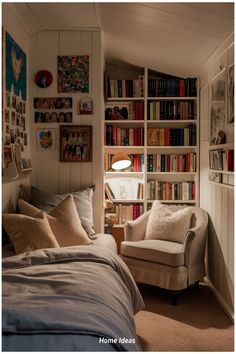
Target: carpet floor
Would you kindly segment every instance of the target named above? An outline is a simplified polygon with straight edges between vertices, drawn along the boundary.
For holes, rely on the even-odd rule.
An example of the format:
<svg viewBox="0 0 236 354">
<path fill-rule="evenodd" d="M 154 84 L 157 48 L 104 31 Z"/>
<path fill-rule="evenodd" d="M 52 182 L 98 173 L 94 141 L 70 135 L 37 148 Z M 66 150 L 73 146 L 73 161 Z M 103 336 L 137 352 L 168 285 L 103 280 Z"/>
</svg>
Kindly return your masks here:
<svg viewBox="0 0 236 354">
<path fill-rule="evenodd" d="M 168 351 L 172 352 L 185 351 L 221 351 L 234 351 L 234 326 L 230 320 L 223 311 L 216 301 L 207 285 L 202 284 L 197 288 L 191 288 L 181 291 L 178 298 L 178 306 L 170 306 L 171 296 L 169 291 L 152 286 L 139 284 L 139 288 L 145 303 L 145 309 L 135 316 L 136 329 L 143 351 Z"/>
</svg>

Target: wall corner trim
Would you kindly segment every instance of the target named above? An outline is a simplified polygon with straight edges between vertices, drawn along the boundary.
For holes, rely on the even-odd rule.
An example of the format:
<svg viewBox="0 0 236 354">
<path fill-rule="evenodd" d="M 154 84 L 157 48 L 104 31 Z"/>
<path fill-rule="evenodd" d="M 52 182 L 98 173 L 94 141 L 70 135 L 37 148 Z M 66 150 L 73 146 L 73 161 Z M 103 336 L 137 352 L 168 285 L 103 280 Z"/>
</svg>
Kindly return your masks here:
<svg viewBox="0 0 236 354">
<path fill-rule="evenodd" d="M 217 290 L 209 279 L 208 277 L 203 278 L 209 287 L 213 295 L 219 304 L 230 320 L 234 323 L 234 313 L 233 311 L 226 302 L 223 298 L 218 292 Z"/>
</svg>

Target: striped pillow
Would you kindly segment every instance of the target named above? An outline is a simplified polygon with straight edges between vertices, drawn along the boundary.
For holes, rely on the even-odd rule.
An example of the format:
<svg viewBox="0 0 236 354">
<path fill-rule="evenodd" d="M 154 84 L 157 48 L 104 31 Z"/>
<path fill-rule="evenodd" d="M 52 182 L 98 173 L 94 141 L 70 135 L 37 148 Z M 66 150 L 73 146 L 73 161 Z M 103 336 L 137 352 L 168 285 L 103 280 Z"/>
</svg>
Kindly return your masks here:
<svg viewBox="0 0 236 354">
<path fill-rule="evenodd" d="M 66 198 L 55 207 L 47 214 L 46 214 L 48 221 L 53 233 L 55 236 L 60 247 L 72 246 L 76 245 L 91 244 L 92 242 L 87 235 L 81 224 L 81 222 L 77 212 L 73 197 L 72 195 L 68 195 Z M 18 204 L 20 211 L 22 214 L 34 217 L 42 211 L 21 199 L 19 199 Z"/>
</svg>

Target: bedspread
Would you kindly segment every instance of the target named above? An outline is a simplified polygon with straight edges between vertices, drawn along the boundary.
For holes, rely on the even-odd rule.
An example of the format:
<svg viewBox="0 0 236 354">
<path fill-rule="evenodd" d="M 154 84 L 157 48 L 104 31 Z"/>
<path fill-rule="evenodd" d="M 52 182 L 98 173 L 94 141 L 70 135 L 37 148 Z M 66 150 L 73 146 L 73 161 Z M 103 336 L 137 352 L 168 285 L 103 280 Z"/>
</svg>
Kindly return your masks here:
<svg viewBox="0 0 236 354">
<path fill-rule="evenodd" d="M 99 344 L 108 341 L 116 350 L 129 351 L 141 350 L 135 331 L 134 314 L 144 307 L 143 300 L 133 279 L 126 265 L 114 252 L 97 246 L 92 245 L 40 250 L 11 257 L 5 258 L 3 262 L 2 292 L 3 298 L 2 308 L 3 312 L 2 323 L 3 334 L 7 336 L 11 335 L 44 334 L 69 334 L 90 335 L 96 338 Z M 88 343 L 88 350 L 93 350 Z M 3 336 L 3 350 L 5 345 Z"/>
</svg>

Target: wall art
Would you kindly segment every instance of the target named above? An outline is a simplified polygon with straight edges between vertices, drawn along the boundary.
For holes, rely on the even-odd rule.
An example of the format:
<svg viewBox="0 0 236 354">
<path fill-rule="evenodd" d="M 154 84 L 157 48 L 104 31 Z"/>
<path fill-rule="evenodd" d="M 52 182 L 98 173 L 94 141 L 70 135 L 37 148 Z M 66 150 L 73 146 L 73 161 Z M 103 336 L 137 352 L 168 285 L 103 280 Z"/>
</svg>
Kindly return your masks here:
<svg viewBox="0 0 236 354">
<path fill-rule="evenodd" d="M 92 126 L 78 125 L 72 125 L 74 126 L 66 125 L 60 125 L 60 161 L 65 162 L 92 162 Z"/>
<path fill-rule="evenodd" d="M 41 70 L 37 72 L 35 76 L 35 82 L 38 87 L 42 88 L 46 88 L 50 86 L 53 80 L 53 78 L 52 73 L 47 70 Z"/>
<path fill-rule="evenodd" d="M 228 122 L 229 124 L 234 123 L 234 64 L 228 67 Z"/>
<path fill-rule="evenodd" d="M 6 72 L 5 76 L 6 80 L 6 91 L 11 92 L 13 87 L 13 92 L 16 96 L 20 97 L 25 101 L 27 97 L 26 80 L 26 55 L 24 52 L 7 31 L 5 37 L 5 60 Z"/>
<path fill-rule="evenodd" d="M 55 140 L 56 142 L 56 136 L 55 129 L 37 129 L 36 131 L 36 135 L 37 149 L 40 151 L 55 151 L 56 149 L 56 145 Z"/>
<path fill-rule="evenodd" d="M 72 123 L 72 97 L 57 97 L 55 98 L 34 98 L 34 105 L 35 111 L 34 113 L 35 123 Z"/>
<path fill-rule="evenodd" d="M 211 85 L 211 90 L 210 123 L 210 144 L 213 145 L 223 144 L 226 143 L 226 85 L 226 70 L 224 69 L 212 80 Z"/>
<path fill-rule="evenodd" d="M 58 56 L 57 64 L 58 80 L 58 93 L 65 92 L 72 93 L 74 92 L 89 93 L 89 55 L 80 56 L 72 55 L 70 56 Z"/>
<path fill-rule="evenodd" d="M 81 114 L 92 114 L 92 100 L 88 98 L 84 98 L 79 101 L 79 108 L 78 113 Z"/>
<path fill-rule="evenodd" d="M 41 112 L 35 111 L 35 123 L 71 123 L 72 121 L 72 112 L 58 112 L 54 111 L 50 112 L 50 111 Z"/>
</svg>

